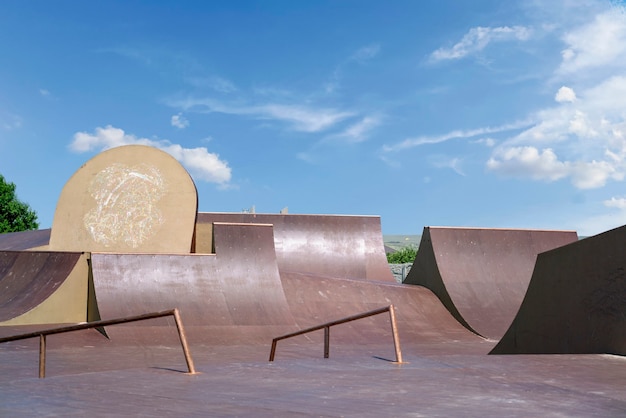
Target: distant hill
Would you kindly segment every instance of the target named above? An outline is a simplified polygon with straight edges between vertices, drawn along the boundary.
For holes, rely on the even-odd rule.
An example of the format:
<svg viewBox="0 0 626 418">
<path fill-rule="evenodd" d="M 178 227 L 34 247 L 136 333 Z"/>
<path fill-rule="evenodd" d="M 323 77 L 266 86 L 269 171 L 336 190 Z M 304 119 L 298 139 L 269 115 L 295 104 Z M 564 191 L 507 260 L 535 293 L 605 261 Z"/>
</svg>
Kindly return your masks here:
<svg viewBox="0 0 626 418">
<path fill-rule="evenodd" d="M 396 250 L 409 246 L 419 247 L 421 239 L 421 235 L 383 235 L 384 245 L 389 248 Z"/>
</svg>

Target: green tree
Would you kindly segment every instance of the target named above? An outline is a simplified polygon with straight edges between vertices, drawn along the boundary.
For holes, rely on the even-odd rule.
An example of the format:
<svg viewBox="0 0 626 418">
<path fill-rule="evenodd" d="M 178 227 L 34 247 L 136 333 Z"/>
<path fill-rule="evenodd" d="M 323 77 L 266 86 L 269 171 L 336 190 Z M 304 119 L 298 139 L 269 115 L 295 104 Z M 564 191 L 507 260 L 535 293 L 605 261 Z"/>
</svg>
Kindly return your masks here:
<svg viewBox="0 0 626 418">
<path fill-rule="evenodd" d="M 387 253 L 387 259 L 390 264 L 401 264 L 414 262 L 417 252 L 418 248 L 414 246 L 408 246 L 404 247 L 397 251 L 392 253 Z"/>
<path fill-rule="evenodd" d="M 29 205 L 18 200 L 15 192 L 16 186 L 12 183 L 6 182 L 4 177 L 0 174 L 0 233 L 14 232 L 38 229 L 39 225 L 37 221 L 37 214 L 29 206 Z"/>
</svg>

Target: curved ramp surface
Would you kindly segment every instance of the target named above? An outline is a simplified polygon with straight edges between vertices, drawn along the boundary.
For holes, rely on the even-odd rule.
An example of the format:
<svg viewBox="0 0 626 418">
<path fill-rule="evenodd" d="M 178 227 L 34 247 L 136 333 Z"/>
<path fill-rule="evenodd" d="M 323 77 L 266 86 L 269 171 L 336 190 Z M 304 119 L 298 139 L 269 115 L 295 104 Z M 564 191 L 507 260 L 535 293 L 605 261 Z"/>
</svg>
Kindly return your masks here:
<svg viewBox="0 0 626 418">
<path fill-rule="evenodd" d="M 530 281 L 537 254 L 577 241 L 578 237 L 575 231 L 556 231 L 509 229 L 456 228 L 446 227 L 425 227 L 419 249 L 414 263 L 404 283 L 426 286 L 433 291 L 457 320 L 469 329 L 487 338 L 498 339 L 502 337 L 510 325 L 522 302 Z"/>
<path fill-rule="evenodd" d="M 93 278 L 100 316 L 104 319 L 134 315 L 178 307 L 191 343 L 209 345 L 268 344 L 274 337 L 299 329 L 393 304 L 397 309 L 402 341 L 424 343 L 469 342 L 486 354 L 493 345 L 485 346 L 481 338 L 469 332 L 454 319 L 430 290 L 420 287 L 391 283 L 328 277 L 296 272 L 279 272 L 273 247 L 272 225 L 243 223 L 237 224 L 215 222 L 213 226 L 215 254 L 166 255 L 92 253 Z M 166 320 L 157 320 L 149 324 L 145 322 L 124 326 L 107 327 L 106 333 L 115 341 L 137 344 L 175 343 L 176 336 L 170 327 L 163 326 Z M 341 330 L 333 333 L 333 341 L 354 344 L 389 344 L 391 340 L 387 316 L 381 315 L 377 318 L 362 320 L 357 324 L 343 325 Z"/>
<path fill-rule="evenodd" d="M 42 230 L 38 230 L 17 232 L 0 234 L 0 250 L 3 251 L 12 251 L 10 250 L 21 251 L 35 249 L 45 250 L 49 242 L 51 229 L 44 229 Z"/>
<path fill-rule="evenodd" d="M 608 353 L 626 355 L 626 226 L 618 228 L 539 255 L 526 296 L 511 326 L 491 354 Z"/>
<path fill-rule="evenodd" d="M 379 216 L 308 215 L 288 214 L 202 213 L 198 213 L 197 223 L 199 227 L 216 222 L 265 223 L 273 225 L 276 256 L 280 271 L 288 271 L 303 272 L 337 277 L 395 282 L 386 258 Z"/>
<path fill-rule="evenodd" d="M 389 283 L 316 276 L 293 272 L 281 273 L 281 277 L 291 312 L 299 327 L 304 328 L 393 304 L 395 308 L 401 344 L 418 344 L 423 345 L 472 343 L 472 347 L 464 347 L 471 351 L 476 349 L 485 354 L 493 344 L 470 332 L 456 321 L 431 291 L 423 287 Z M 379 344 L 388 342 L 390 337 L 388 315 L 379 315 L 370 319 L 357 321 L 341 326 L 341 330 L 331 331 L 333 341 L 357 344 Z M 456 348 L 459 352 L 464 350 Z"/>
<path fill-rule="evenodd" d="M 275 258 L 271 225 L 222 223 L 214 225 L 215 245 L 216 254 L 191 255 L 92 253 L 93 278 L 100 317 L 108 319 L 142 314 L 148 312 L 179 308 L 183 322 L 191 341 L 218 345 L 267 341 L 268 335 L 280 334 L 286 325 L 294 325 L 282 287 Z M 140 322 L 125 326 L 109 326 L 106 331 L 111 338 L 129 342 L 155 343 L 177 337 L 172 331 L 158 325 L 160 320 L 154 320 L 155 326 Z"/>
<path fill-rule="evenodd" d="M 0 321 L 0 325 L 15 325 L 82 322 L 87 319 L 88 268 L 87 254 L 66 252 L 20 251 L 5 251 L 0 253 Z"/>
</svg>

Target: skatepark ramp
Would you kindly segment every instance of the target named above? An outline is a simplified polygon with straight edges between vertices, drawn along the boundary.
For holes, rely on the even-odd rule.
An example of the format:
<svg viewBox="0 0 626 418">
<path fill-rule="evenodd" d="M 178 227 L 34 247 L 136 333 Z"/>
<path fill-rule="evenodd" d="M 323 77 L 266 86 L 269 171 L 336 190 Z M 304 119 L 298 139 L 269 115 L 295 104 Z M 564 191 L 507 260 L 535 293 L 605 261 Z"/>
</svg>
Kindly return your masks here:
<svg viewBox="0 0 626 418">
<path fill-rule="evenodd" d="M 100 314 L 102 318 L 132 315 L 178 307 L 187 327 L 190 343 L 227 344 L 267 342 L 267 336 L 284 332 L 287 326 L 293 327 L 295 323 L 291 315 L 281 283 L 274 253 L 272 226 L 263 224 L 238 224 L 216 223 L 213 231 L 215 238 L 215 254 L 138 254 L 92 253 L 93 281 Z M 163 332 L 160 326 L 136 326 L 109 328 L 106 332 L 111 338 L 130 342 L 146 343 L 154 338 L 153 333 Z M 167 332 L 164 338 L 172 335 Z"/>
<path fill-rule="evenodd" d="M 204 242 L 204 247 L 196 248 L 196 252 L 210 252 L 210 225 L 214 222 L 249 223 L 273 224 L 276 256 L 280 271 L 293 271 L 347 278 L 395 282 L 386 258 L 379 216 L 312 215 L 288 214 L 210 213 L 202 212 L 197 215 L 196 232 L 196 243 Z"/>
<path fill-rule="evenodd" d="M 425 227 L 415 261 L 404 283 L 423 286 L 433 291 L 455 318 L 471 331 L 488 338 L 498 340 L 504 335 L 520 307 L 530 281 L 537 254 L 577 241 L 576 231 L 558 231 L 511 229 Z"/>
<path fill-rule="evenodd" d="M 51 229 L 43 229 L 41 230 L 25 231 L 0 234 L 0 251 L 11 251 L 42 250 L 46 250 L 49 242 Z"/>
<path fill-rule="evenodd" d="M 1 251 L 0 256 L 0 285 L 2 289 L 0 293 L 0 326 L 85 322 L 89 319 L 88 314 L 88 254 L 76 252 L 24 251 Z"/>
<path fill-rule="evenodd" d="M 618 228 L 539 254 L 526 295 L 510 327 L 491 354 L 569 354 L 604 353 L 626 355 L 626 225 Z"/>
<path fill-rule="evenodd" d="M 208 345 L 267 344 L 276 336 L 341 317 L 391 304 L 397 307 L 400 333 L 407 339 L 423 343 L 465 339 L 476 341 L 477 337 L 465 330 L 445 309 L 432 292 L 424 288 L 393 283 L 349 279 L 295 272 L 283 272 L 278 269 L 274 247 L 273 226 L 268 224 L 214 222 L 213 227 L 215 254 L 136 254 L 92 253 L 93 280 L 100 316 L 106 318 L 137 315 L 144 312 L 161 310 L 177 306 L 185 323 L 190 343 Z M 106 330 L 111 339 L 131 344 L 148 344 L 159 332 L 158 339 L 162 342 L 173 335 L 162 324 L 138 325 L 110 328 Z M 386 340 L 388 335 L 379 325 L 360 327 L 343 326 L 334 339 L 341 343 L 349 343 Z"/>
</svg>

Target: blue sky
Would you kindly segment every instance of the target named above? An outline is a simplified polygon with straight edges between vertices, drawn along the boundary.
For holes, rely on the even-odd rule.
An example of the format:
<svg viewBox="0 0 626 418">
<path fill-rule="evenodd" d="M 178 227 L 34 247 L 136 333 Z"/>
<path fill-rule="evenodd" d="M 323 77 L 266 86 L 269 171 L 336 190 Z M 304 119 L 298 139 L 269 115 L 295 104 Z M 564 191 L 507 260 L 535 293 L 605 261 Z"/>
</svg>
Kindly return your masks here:
<svg viewBox="0 0 626 418">
<path fill-rule="evenodd" d="M 277 213 L 285 207 L 292 213 L 380 215 L 384 234 L 419 234 L 425 225 L 521 228 L 576 229 L 580 235 L 591 235 L 626 224 L 626 13 L 620 2 L 587 0 L 463 1 L 432 0 L 242 1 L 7 1 L 0 2 L 0 174 L 17 186 L 18 197 L 37 211 L 42 229 L 51 226 L 57 199 L 65 183 L 80 166 L 106 148 L 131 143 L 150 144 L 170 152 L 188 169 L 197 184 L 200 210 L 237 212 L 254 207 L 258 213 Z"/>
</svg>

